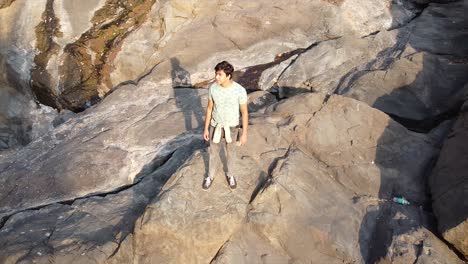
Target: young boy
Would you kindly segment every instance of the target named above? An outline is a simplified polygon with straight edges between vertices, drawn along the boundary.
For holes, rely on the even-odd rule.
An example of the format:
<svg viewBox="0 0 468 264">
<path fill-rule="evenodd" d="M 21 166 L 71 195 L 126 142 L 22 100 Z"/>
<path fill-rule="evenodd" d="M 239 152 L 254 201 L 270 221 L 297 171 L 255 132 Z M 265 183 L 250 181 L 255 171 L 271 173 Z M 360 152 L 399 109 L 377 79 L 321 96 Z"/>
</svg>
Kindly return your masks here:
<svg viewBox="0 0 468 264">
<path fill-rule="evenodd" d="M 243 145 L 247 142 L 248 121 L 247 100 L 247 94 L 245 88 L 232 80 L 233 66 L 226 61 L 222 61 L 215 66 L 215 82 L 209 87 L 209 96 L 208 105 L 206 110 L 205 123 L 203 135 L 205 140 L 210 142 L 209 153 L 209 171 L 203 182 L 203 188 L 208 189 L 212 184 L 220 158 L 219 153 L 221 140 L 224 137 L 227 163 L 227 178 L 230 188 L 234 189 L 237 185 L 234 175 L 235 171 L 236 155 L 236 144 Z M 239 143 L 235 142 L 238 136 L 239 130 L 239 110 L 242 115 L 242 134 L 239 139 Z"/>
</svg>

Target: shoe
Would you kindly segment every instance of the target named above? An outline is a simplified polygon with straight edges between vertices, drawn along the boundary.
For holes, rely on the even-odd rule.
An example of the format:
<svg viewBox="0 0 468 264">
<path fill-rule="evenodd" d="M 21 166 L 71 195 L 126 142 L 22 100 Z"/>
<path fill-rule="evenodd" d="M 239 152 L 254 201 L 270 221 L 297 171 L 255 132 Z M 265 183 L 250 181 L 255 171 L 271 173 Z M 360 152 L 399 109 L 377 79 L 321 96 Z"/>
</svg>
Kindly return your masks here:
<svg viewBox="0 0 468 264">
<path fill-rule="evenodd" d="M 228 177 L 228 182 L 229 186 L 231 189 L 235 189 L 237 187 L 237 183 L 235 177 L 233 176 L 228 176 L 227 179 Z"/>
<path fill-rule="evenodd" d="M 210 177 L 205 177 L 204 181 L 203 182 L 203 186 L 202 184 L 203 189 L 207 190 L 211 185 L 213 181 Z"/>
</svg>

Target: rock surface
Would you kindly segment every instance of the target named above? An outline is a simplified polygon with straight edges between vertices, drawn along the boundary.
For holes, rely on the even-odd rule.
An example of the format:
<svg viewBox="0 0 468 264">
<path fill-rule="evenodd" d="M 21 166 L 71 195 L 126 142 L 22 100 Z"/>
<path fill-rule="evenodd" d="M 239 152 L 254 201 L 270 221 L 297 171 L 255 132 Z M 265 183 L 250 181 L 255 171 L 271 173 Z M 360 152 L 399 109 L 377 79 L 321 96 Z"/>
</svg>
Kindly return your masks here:
<svg viewBox="0 0 468 264">
<path fill-rule="evenodd" d="M 97 0 L 78 5 L 60 1 L 46 0 L 34 2 L 34 6 L 23 0 L 17 0 L 0 11 L 8 15 L 3 27 L 2 36 L 21 31 L 28 32 L 28 37 L 21 40 L 9 37 L 4 42 L 2 57 L 11 58 L 8 54 L 18 53 L 17 47 L 21 47 L 20 51 L 27 54 L 27 61 L 20 64 L 3 62 L 0 67 L 17 69 L 13 75 L 25 79 L 32 78 L 32 90 L 40 102 L 58 108 L 79 111 L 101 99 L 113 87 L 128 80 L 136 79 L 157 65 L 175 56 L 181 58 L 181 63 L 190 69 L 208 54 L 231 49 L 243 50 L 255 43 L 266 40 L 283 41 L 286 46 L 299 48 L 310 39 L 322 40 L 332 36 L 355 35 L 362 36 L 377 31 L 392 28 L 393 24 L 408 21 L 415 14 L 403 5 L 395 5 L 398 14 L 391 14 L 389 7 L 391 0 L 370 3 L 366 1 L 344 1 L 338 5 L 320 1 L 299 1 L 293 5 L 278 1 L 258 1 L 254 3 L 246 1 L 221 1 L 214 9 L 211 1 L 130 1 L 122 2 Z M 196 30 L 198 36 L 186 35 Z M 297 13 L 294 17 L 285 15 L 293 12 Z M 308 15 L 311 11 L 315 13 L 313 19 Z M 157 69 L 163 71 L 169 70 L 163 66 Z M 30 12 L 34 12 L 32 24 L 30 17 Z M 230 31 L 221 30 L 229 25 Z M 207 44 L 206 39 L 216 40 Z M 141 56 L 148 58 L 141 61 Z M 188 53 L 187 47 L 192 47 Z"/>
<path fill-rule="evenodd" d="M 128 85 L 120 89 L 107 98 L 91 113 L 86 112 L 62 124 L 45 137 L 31 143 L 24 148 L 10 155 L 0 153 L 0 201 L 0 216 L 16 211 L 64 200 L 71 200 L 91 194 L 107 192 L 123 186 L 132 184 L 140 174 L 144 174 L 156 167 L 177 148 L 190 143 L 198 137 L 191 130 L 202 124 L 203 109 L 201 100 L 206 100 L 205 91 L 199 96 L 199 90 L 189 89 L 173 89 L 170 85 L 155 87 L 150 82 L 139 89 L 139 95 L 132 93 L 136 86 Z M 141 93 L 148 95 L 140 98 Z"/>
<path fill-rule="evenodd" d="M 445 4 L 432 4 L 424 10 L 420 16 L 414 20 L 405 28 L 399 30 L 398 43 L 384 53 L 372 64 L 351 73 L 338 92 L 365 102 L 389 114 L 420 123 L 423 128 L 428 129 L 435 126 L 440 121 L 442 116 L 451 115 L 460 107 L 463 94 L 467 92 L 465 84 L 468 80 L 467 72 L 468 66 L 466 59 L 468 55 L 466 47 L 459 44 L 468 40 L 468 32 L 466 27 L 468 20 L 465 15 L 468 10 L 468 1 L 460 1 L 455 3 Z M 426 27 L 429 23 L 432 27 Z M 378 63 L 380 59 L 384 63 Z"/>
<path fill-rule="evenodd" d="M 451 120 L 460 110 L 466 88 L 466 0 L 456 2 L 444 1 L 414 1 L 322 0 L 289 2 L 281 1 L 133 1 L 94 0 L 81 4 L 55 0 L 32 1 L 0 1 L 0 17 L 2 21 L 0 51 L 0 141 L 12 145 L 21 138 L 18 127 L 25 125 L 30 144 L 0 151 L 0 263 L 346 263 L 463 263 L 466 257 L 466 219 L 463 162 L 454 162 L 453 155 L 463 156 L 465 104 L 450 134 Z M 221 167 L 209 191 L 200 188 L 208 166 L 206 145 L 201 136 L 207 88 L 213 77 L 213 65 L 227 59 L 236 67 L 234 78 L 249 90 L 250 123 L 248 144 L 238 149 L 237 190 L 229 190 Z M 412 204 L 403 205 L 392 202 L 392 197 L 406 197 Z M 62 109 L 59 114 L 44 103 Z"/>
<path fill-rule="evenodd" d="M 455 124 L 447 137 L 436 165 L 431 175 L 429 183 L 432 195 L 434 211 L 438 220 L 438 228 L 444 238 L 456 247 L 466 258 L 468 255 L 468 203 L 466 198 L 468 194 L 468 185 L 466 173 L 468 165 L 467 159 L 468 151 L 468 147 L 466 143 L 468 139 L 468 103 L 465 102 Z"/>
</svg>

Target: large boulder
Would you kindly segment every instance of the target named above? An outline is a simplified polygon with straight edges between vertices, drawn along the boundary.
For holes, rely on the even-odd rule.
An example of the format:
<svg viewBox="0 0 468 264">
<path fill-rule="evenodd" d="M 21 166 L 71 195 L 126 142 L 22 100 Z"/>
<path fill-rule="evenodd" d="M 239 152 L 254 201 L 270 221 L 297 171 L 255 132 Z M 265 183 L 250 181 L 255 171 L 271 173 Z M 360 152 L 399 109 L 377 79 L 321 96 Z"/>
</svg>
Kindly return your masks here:
<svg viewBox="0 0 468 264">
<path fill-rule="evenodd" d="M 434 212 L 438 221 L 438 229 L 444 238 L 452 244 L 466 257 L 468 256 L 468 203 L 466 198 L 468 194 L 468 185 L 466 172 L 468 168 L 468 147 L 466 143 L 468 139 L 468 103 L 465 102 L 455 124 L 445 141 L 436 165 L 430 177 L 429 183 L 432 196 Z"/>
<path fill-rule="evenodd" d="M 9 218 L 2 226 L 0 233 L 0 245 L 2 249 L 0 256 L 0 263 L 17 263 L 21 261 L 27 262 L 46 263 L 131 263 L 133 259 L 133 247 L 127 243 L 132 240 L 134 223 L 143 213 L 148 202 L 158 194 L 163 184 L 187 159 L 195 149 L 201 146 L 199 142 L 176 150 L 173 155 L 156 170 L 131 187 L 104 195 L 79 199 L 65 203 L 59 203 L 18 213 Z"/>
<path fill-rule="evenodd" d="M 383 51 L 393 46 L 396 42 L 397 32 L 396 31 L 385 32 L 366 38 L 346 37 L 320 42 L 313 46 L 302 54 L 286 69 L 277 77 L 280 97 L 287 97 L 303 91 L 322 92 L 333 93 L 336 88 L 340 85 L 346 75 L 353 71 L 360 65 L 367 64 L 376 57 Z"/>
<path fill-rule="evenodd" d="M 338 89 L 338 93 L 363 101 L 391 115 L 399 118 L 409 126 L 415 126 L 415 129 L 428 130 L 449 116 L 453 116 L 462 103 L 461 99 L 468 89 L 464 85 L 468 80 L 466 58 L 468 51 L 466 47 L 461 44 L 468 40 L 468 33 L 467 29 L 468 21 L 465 14 L 468 9 L 468 1 L 459 1 L 451 4 L 431 4 L 423 11 L 421 15 L 404 28 L 399 30 L 398 43 L 382 55 L 385 63 L 377 67 L 373 64 L 350 74 Z M 426 27 L 429 23 L 432 27 Z"/>
<path fill-rule="evenodd" d="M 32 3 L 22 0 L 16 0 L 0 11 L 5 20 L 1 34 L 5 38 L 0 47 L 0 68 L 9 68 L 9 79 L 21 79 L 26 88 L 31 78 L 31 88 L 41 103 L 61 109 L 65 108 L 75 111 L 80 111 L 99 101 L 114 87 L 123 82 L 137 79 L 156 68 L 163 75 L 171 71 L 170 59 L 179 57 L 182 67 L 191 70 L 213 53 L 229 51 L 244 50 L 261 42 L 283 43 L 280 51 L 268 50 L 277 54 L 288 50 L 308 47 L 312 42 L 347 35 L 363 36 L 378 31 L 392 28 L 396 24 L 410 19 L 416 14 L 405 5 L 394 4 L 389 0 L 379 2 L 357 1 L 302 1 L 292 4 L 281 1 L 258 1 L 254 3 L 248 1 L 222 2 L 214 8 L 211 1 L 129 1 L 122 3 L 93 0 L 81 5 L 60 1 L 36 1 Z M 20 53 L 24 55 L 20 61 L 14 62 L 11 58 L 17 58 Z M 253 65 L 253 61 L 243 61 L 244 65 Z M 399 10 L 398 15 L 392 14 L 393 10 Z M 313 19 L 309 13 L 314 13 Z M 225 31 L 226 26 L 231 30 Z"/>
<path fill-rule="evenodd" d="M 89 263 L 119 263 L 123 262 L 146 263 L 162 262 L 177 263 L 233 263 L 311 261 L 335 263 L 348 262 L 363 262 L 380 259 L 408 262 L 438 261 L 442 263 L 463 263 L 432 232 L 431 214 L 418 205 L 427 200 L 424 187 L 424 171 L 437 151 L 434 146 L 439 140 L 439 134 L 422 135 L 410 132 L 381 112 L 353 99 L 316 93 L 305 96 L 296 96 L 267 107 L 264 114 L 259 113 L 252 117 L 249 129 L 249 143 L 239 149 L 238 188 L 233 191 L 229 189 L 221 166 L 211 188 L 207 191 L 200 188 L 207 169 L 207 151 L 193 151 L 200 146 L 200 138 L 180 148 L 182 139 L 176 137 L 168 143 L 174 150 L 167 160 L 145 160 L 146 171 L 134 185 L 113 192 L 46 206 L 11 215 L 0 230 L 2 251 L 0 258 L 4 263 L 14 263 L 18 260 L 64 262 L 72 260 Z M 122 139 L 138 146 L 140 152 L 146 152 L 137 142 L 158 144 L 145 133 L 145 116 L 155 118 L 152 113 L 162 115 L 172 106 L 162 103 L 151 111 L 138 111 L 132 94 L 125 88 L 121 93 L 116 92 L 93 109 L 99 121 L 99 113 L 110 106 L 119 114 L 131 108 L 143 116 L 132 118 L 127 129 L 139 131 Z M 90 122 L 91 116 L 83 115 L 63 123 L 59 128 L 73 124 L 79 130 L 80 122 Z M 392 195 L 406 196 L 414 205 L 406 206 L 391 203 Z M 113 103 L 128 97 L 122 109 Z M 104 133 L 93 138 L 113 142 Z M 139 159 L 132 159 L 135 164 L 144 163 Z M 171 127 L 162 120 L 160 126 Z M 160 165 L 153 173 L 151 168 Z M 189 103 L 193 98 L 180 104 Z"/>
<path fill-rule="evenodd" d="M 45 135 L 18 151 L 0 154 L 0 218 L 16 211 L 47 204 L 115 190 L 127 185 L 133 184 L 138 177 L 151 171 L 159 165 L 177 148 L 191 143 L 199 137 L 195 129 L 203 124 L 203 108 L 206 98 L 206 90 L 196 89 L 173 89 L 170 84 L 157 86 L 153 83 L 141 81 L 138 94 L 134 93 L 135 85 L 128 85 L 113 93 L 92 111 L 86 112 L 67 121 Z"/>
<path fill-rule="evenodd" d="M 423 10 L 419 17 L 390 31 L 380 31 L 360 39 L 345 37 L 319 42 L 300 55 L 276 76 L 280 97 L 286 97 L 306 91 L 315 91 L 340 94 L 357 99 L 375 107 L 397 118 L 411 128 L 427 131 L 434 127 L 449 116 L 453 115 L 461 105 L 461 97 L 466 91 L 464 85 L 468 80 L 466 73 L 468 69 L 466 62 L 467 48 L 461 44 L 466 42 L 468 21 L 465 15 L 468 5 L 467 0 L 446 4 L 432 4 Z M 394 10 L 395 20 L 399 13 Z"/>
<path fill-rule="evenodd" d="M 255 116 L 250 127 L 252 143 L 243 148 L 238 172 L 239 186 L 233 193 L 229 190 L 223 174 L 219 173 L 208 193 L 200 187 L 206 169 L 202 154 L 195 155 L 165 186 L 162 193 L 150 203 L 137 225 L 133 239 L 137 248 L 135 257 L 138 263 L 162 262 L 179 263 L 187 262 L 204 263 L 214 260 L 214 263 L 247 263 L 285 261 L 341 263 L 385 259 L 398 259 L 402 262 L 434 260 L 444 263 L 462 263 L 453 252 L 432 233 L 431 215 L 418 206 L 427 200 L 424 184 L 424 173 L 436 152 L 435 141 L 432 137 L 410 132 L 384 114 L 360 102 L 335 95 L 324 103 L 325 95 L 312 94 L 307 96 L 296 96 L 269 107 L 266 116 Z M 393 195 L 405 196 L 416 205 L 407 208 L 390 202 Z M 156 237 L 160 239 L 158 243 L 152 243 Z"/>
<path fill-rule="evenodd" d="M 355 194 L 337 181 L 323 162 L 297 149 L 291 149 L 286 157 L 277 166 L 268 185 L 251 205 L 247 213 L 245 224 L 223 246 L 216 256 L 214 263 L 284 263 L 291 262 L 308 263 L 373 263 L 380 262 L 405 263 L 463 263 L 452 251 L 431 232 L 427 222 L 431 216 L 417 207 L 406 207 L 399 205 L 392 205 L 390 201 L 380 200 L 370 197 L 356 199 Z"/>
</svg>

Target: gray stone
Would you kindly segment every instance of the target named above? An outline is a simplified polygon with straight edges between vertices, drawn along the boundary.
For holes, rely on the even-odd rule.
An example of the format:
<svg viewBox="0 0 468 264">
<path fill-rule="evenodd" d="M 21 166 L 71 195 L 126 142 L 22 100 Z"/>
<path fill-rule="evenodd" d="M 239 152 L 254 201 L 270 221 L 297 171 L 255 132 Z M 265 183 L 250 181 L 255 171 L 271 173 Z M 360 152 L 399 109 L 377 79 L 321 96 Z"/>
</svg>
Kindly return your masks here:
<svg viewBox="0 0 468 264">
<path fill-rule="evenodd" d="M 362 69 L 349 73 L 346 78 L 338 89 L 338 93 L 363 101 L 383 111 L 392 115 L 417 122 L 427 129 L 437 124 L 444 115 L 449 115 L 458 108 L 461 103 L 461 99 L 467 91 L 464 86 L 468 79 L 466 73 L 468 69 L 465 58 L 468 53 L 465 46 L 460 46 L 468 36 L 466 28 L 468 21 L 465 15 L 468 5 L 466 1 L 461 1 L 456 3 L 431 5 L 424 10 L 421 16 L 417 18 L 405 28 L 399 31 L 398 43 L 381 54 L 384 64 L 374 65 L 376 61 Z M 430 27 L 424 26 L 428 24 L 434 25 Z"/>
<path fill-rule="evenodd" d="M 203 124 L 203 109 L 202 104 L 206 99 L 206 90 L 201 91 L 201 98 L 198 90 L 188 89 L 173 89 L 169 86 L 155 87 L 153 83 L 147 83 L 139 88 L 139 95 L 133 93 L 134 86 L 123 87 L 109 96 L 96 109 L 81 114 L 58 127 L 45 136 L 34 141 L 24 148 L 14 153 L 0 156 L 0 216 L 24 209 L 99 193 L 108 192 L 132 183 L 140 176 L 149 172 L 176 149 L 200 138 L 200 132 L 196 129 Z M 52 127 L 52 118 L 48 124 Z"/>
<path fill-rule="evenodd" d="M 468 103 L 465 103 L 454 125 L 445 141 L 434 169 L 429 179 L 429 184 L 432 196 L 434 211 L 438 221 L 438 229 L 444 238 L 452 244 L 466 257 L 468 256 L 468 242 L 467 238 L 468 222 L 468 204 L 466 198 L 468 194 L 468 186 L 466 172 L 468 165 L 466 158 L 468 151 L 467 145 L 468 135 L 467 125 L 468 115 Z"/>
<path fill-rule="evenodd" d="M 248 111 L 250 112 L 254 112 L 258 111 L 263 108 L 265 108 L 270 105 L 276 102 L 278 102 L 277 101 L 276 97 L 272 94 L 268 92 L 264 91 L 255 91 L 257 92 L 250 93 L 248 96 Z"/>
<path fill-rule="evenodd" d="M 0 259 L 1 263 L 16 263 L 20 260 L 37 263 L 45 263 L 50 261 L 54 263 L 116 263 L 127 263 L 132 262 L 134 258 L 133 251 L 128 243 L 132 238 L 135 221 L 144 213 L 144 209 L 151 199 L 157 195 L 165 181 L 178 169 L 200 144 L 195 144 L 189 147 L 182 147 L 174 153 L 169 160 L 154 172 L 147 176 L 130 188 L 122 190 L 114 194 L 78 199 L 70 204 L 56 204 L 18 213 L 9 218 L 0 231 L 0 244 L 2 248 Z"/>
<path fill-rule="evenodd" d="M 345 37 L 321 42 L 304 53 L 300 55 L 291 66 L 287 68 L 278 81 L 280 98 L 291 96 L 301 91 L 321 92 L 325 92 L 333 93 L 335 89 L 339 86 L 346 73 L 351 72 L 363 64 L 367 64 L 371 60 L 378 55 L 381 51 L 390 47 L 396 42 L 396 32 L 392 31 L 390 32 L 383 32 L 369 38 L 365 38 Z"/>
<path fill-rule="evenodd" d="M 290 65 L 297 57 L 297 55 L 295 55 L 288 59 L 273 67 L 271 67 L 266 70 L 262 72 L 258 85 L 261 90 L 266 90 L 270 89 L 275 86 L 278 80 L 282 74 Z"/>
<path fill-rule="evenodd" d="M 297 139 L 286 155 L 279 159 L 271 171 L 271 176 L 260 190 L 248 210 L 245 224 L 223 246 L 216 256 L 214 263 L 271 263 L 282 262 L 353 263 L 373 263 L 378 260 L 399 263 L 423 263 L 427 261 L 438 263 L 464 263 L 431 232 L 433 225 L 430 214 L 417 205 L 425 199 L 424 190 L 418 191 L 405 189 L 404 185 L 407 177 L 414 177 L 413 181 L 423 181 L 424 170 L 433 154 L 427 137 L 409 132 L 380 112 L 356 101 L 336 96 L 331 97 L 322 107 L 323 95 L 293 96 L 269 110 L 278 115 L 291 114 L 291 121 L 281 128 L 294 127 Z M 391 203 L 391 194 L 408 196 L 416 205 L 408 207 Z M 369 178 L 364 181 L 354 172 L 363 166 L 367 167 L 363 171 Z M 347 147 L 344 141 L 349 136 L 360 140 Z M 409 136 L 414 146 L 394 139 Z M 413 158 L 399 158 L 403 151 L 413 153 Z M 366 162 L 362 158 L 368 155 L 374 156 L 375 162 Z M 352 187 L 357 182 L 367 182 L 368 186 Z M 325 144 L 315 145 L 318 138 Z M 365 120 L 353 119 L 361 115 Z M 325 124 L 324 119 L 329 119 L 330 124 Z M 372 186 L 372 181 L 381 182 Z M 413 170 L 419 166 L 419 173 Z M 346 165 L 348 161 L 353 165 Z"/>
</svg>

